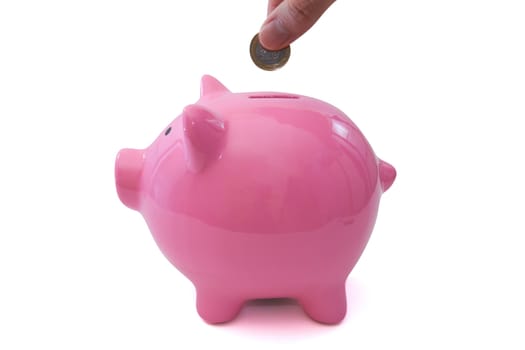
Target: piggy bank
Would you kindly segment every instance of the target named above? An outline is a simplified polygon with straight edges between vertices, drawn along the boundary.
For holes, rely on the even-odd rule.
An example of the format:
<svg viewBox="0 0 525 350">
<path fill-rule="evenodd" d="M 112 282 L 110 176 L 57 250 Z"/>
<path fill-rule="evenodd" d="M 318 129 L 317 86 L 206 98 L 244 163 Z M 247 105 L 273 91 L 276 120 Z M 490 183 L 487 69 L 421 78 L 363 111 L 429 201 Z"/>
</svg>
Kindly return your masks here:
<svg viewBox="0 0 525 350">
<path fill-rule="evenodd" d="M 194 284 L 196 291 L 196 305 L 199 315 L 208 323 L 221 323 L 234 319 L 246 300 L 268 298 L 295 298 L 310 318 L 322 323 L 332 324 L 340 322 L 346 314 L 345 281 L 364 250 L 375 223 L 380 197 L 393 183 L 396 173 L 392 166 L 377 158 L 368 142 L 353 122 L 340 109 L 319 100 L 295 94 L 269 92 L 233 93 L 211 76 L 203 76 L 200 97 L 195 104 L 188 105 L 176 119 L 164 129 L 153 143 L 145 149 L 122 149 L 117 156 L 115 170 L 117 193 L 124 204 L 142 214 L 158 246 L 167 259 Z"/>
</svg>

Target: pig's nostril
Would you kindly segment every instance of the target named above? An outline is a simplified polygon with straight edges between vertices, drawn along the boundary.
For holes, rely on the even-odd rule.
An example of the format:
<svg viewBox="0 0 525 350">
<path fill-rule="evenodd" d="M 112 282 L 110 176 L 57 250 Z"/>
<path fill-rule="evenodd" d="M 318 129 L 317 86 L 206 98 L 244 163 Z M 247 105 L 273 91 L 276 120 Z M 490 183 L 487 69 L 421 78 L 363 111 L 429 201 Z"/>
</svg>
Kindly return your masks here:
<svg viewBox="0 0 525 350">
<path fill-rule="evenodd" d="M 171 127 L 171 126 L 167 128 L 164 134 L 166 136 L 170 133 L 172 128 Z"/>
</svg>

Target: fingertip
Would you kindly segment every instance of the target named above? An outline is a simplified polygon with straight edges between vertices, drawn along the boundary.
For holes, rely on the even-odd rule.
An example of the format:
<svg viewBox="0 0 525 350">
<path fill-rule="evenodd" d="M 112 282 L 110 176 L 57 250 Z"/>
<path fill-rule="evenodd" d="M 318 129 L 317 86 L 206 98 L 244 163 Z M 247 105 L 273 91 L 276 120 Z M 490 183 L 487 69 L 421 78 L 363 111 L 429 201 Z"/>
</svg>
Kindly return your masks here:
<svg viewBox="0 0 525 350">
<path fill-rule="evenodd" d="M 279 18 L 273 17 L 275 18 L 269 18 L 263 25 L 260 30 L 259 35 L 259 40 L 261 44 L 265 49 L 274 51 L 279 50 L 289 45 L 291 41 L 292 36 L 288 29 L 282 23 Z"/>
<path fill-rule="evenodd" d="M 319 0 L 315 1 L 309 0 L 274 0 L 270 5 L 277 5 L 270 14 L 260 30 L 259 37 L 260 42 L 263 47 L 269 50 L 279 50 L 289 45 L 310 29 L 335 0 Z"/>
</svg>

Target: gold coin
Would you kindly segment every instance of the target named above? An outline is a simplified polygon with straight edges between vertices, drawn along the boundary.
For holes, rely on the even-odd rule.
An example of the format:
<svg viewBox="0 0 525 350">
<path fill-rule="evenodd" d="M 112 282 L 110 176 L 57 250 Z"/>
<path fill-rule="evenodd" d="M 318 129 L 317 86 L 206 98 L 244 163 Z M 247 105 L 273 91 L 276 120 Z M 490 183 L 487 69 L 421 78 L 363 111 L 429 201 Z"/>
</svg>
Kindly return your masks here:
<svg viewBox="0 0 525 350">
<path fill-rule="evenodd" d="M 290 56 L 291 51 L 290 46 L 288 46 L 280 50 L 273 51 L 265 49 L 260 43 L 257 33 L 253 38 L 250 45 L 250 54 L 253 61 L 258 67 L 264 70 L 271 71 L 275 70 L 284 66 L 287 62 Z"/>
</svg>

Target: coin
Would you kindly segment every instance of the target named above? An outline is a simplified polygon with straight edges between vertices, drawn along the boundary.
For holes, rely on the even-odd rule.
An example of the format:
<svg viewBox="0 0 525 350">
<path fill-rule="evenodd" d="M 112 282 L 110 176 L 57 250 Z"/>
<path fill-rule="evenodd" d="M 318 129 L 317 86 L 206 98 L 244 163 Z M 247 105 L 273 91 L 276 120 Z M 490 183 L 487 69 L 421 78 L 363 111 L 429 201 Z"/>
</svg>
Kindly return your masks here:
<svg viewBox="0 0 525 350">
<path fill-rule="evenodd" d="M 250 54 L 253 61 L 258 67 L 264 70 L 271 71 L 278 69 L 285 65 L 289 59 L 291 50 L 289 46 L 277 51 L 269 50 L 265 49 L 260 43 L 257 33 L 253 38 L 250 44 Z"/>
</svg>

